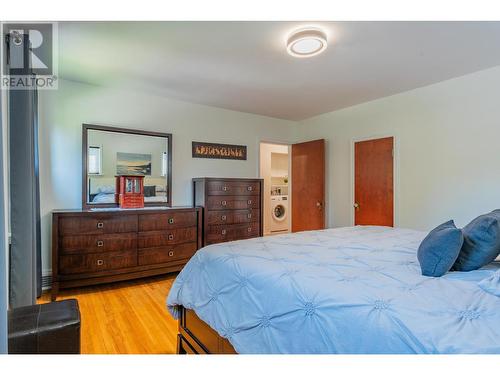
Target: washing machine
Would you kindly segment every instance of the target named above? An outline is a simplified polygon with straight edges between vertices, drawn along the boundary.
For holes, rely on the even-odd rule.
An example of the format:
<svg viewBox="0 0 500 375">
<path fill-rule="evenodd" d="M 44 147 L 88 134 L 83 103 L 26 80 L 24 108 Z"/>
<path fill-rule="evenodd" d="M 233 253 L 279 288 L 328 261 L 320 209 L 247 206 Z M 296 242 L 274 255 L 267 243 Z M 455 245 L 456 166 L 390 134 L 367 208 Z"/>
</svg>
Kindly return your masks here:
<svg viewBox="0 0 500 375">
<path fill-rule="evenodd" d="M 289 228 L 288 219 L 289 221 L 288 204 L 288 195 L 271 195 L 271 214 L 272 218 L 270 228 L 271 233 L 288 232 Z"/>
</svg>

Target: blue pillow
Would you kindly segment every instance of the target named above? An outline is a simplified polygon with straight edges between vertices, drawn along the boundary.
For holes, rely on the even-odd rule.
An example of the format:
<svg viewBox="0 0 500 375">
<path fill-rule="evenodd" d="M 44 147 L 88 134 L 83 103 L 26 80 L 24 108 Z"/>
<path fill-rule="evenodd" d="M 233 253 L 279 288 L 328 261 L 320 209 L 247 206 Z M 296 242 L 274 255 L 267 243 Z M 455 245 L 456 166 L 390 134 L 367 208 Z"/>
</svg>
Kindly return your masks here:
<svg viewBox="0 0 500 375">
<path fill-rule="evenodd" d="M 463 228 L 464 242 L 458 258 L 452 268 L 457 271 L 470 271 L 478 269 L 492 262 L 500 253 L 500 209 L 493 212 L 479 216 Z"/>
<path fill-rule="evenodd" d="M 451 220 L 440 225 L 431 231 L 425 238 L 420 245 L 418 249 L 417 257 L 420 263 L 422 274 L 426 276 L 430 276 L 439 277 L 443 275 L 451 269 L 457 259 L 464 241 L 462 231 L 456 227 L 453 220 Z"/>
</svg>

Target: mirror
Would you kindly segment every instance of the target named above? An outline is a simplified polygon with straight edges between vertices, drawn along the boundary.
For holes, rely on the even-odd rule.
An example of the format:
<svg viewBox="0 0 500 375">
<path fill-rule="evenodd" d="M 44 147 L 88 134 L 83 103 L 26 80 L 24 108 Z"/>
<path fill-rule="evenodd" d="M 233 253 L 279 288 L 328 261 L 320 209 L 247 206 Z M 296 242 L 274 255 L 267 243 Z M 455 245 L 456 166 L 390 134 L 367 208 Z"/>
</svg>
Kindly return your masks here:
<svg viewBox="0 0 500 375">
<path fill-rule="evenodd" d="M 118 205 L 115 201 L 116 175 L 139 175 L 144 176 L 144 206 L 171 206 L 171 171 L 172 161 L 171 156 L 172 134 L 118 128 L 96 125 L 83 124 L 82 144 L 83 162 L 82 207 L 86 209 L 101 207 L 117 207 Z"/>
</svg>

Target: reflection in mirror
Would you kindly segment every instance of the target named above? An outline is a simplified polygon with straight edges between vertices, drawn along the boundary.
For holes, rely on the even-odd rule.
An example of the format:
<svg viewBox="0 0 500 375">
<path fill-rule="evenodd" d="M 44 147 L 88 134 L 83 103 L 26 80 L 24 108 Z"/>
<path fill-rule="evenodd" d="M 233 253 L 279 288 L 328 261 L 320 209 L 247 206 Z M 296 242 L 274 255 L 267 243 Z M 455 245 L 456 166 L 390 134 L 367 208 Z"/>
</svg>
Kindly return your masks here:
<svg viewBox="0 0 500 375">
<path fill-rule="evenodd" d="M 102 204 L 115 204 L 116 180 L 116 175 L 144 175 L 144 203 L 168 203 L 168 178 L 169 174 L 168 149 L 168 138 L 157 136 L 134 134 L 92 129 L 88 129 L 87 136 L 87 204 L 91 205 Z M 138 190 L 138 186 L 126 186 L 131 191 Z"/>
</svg>

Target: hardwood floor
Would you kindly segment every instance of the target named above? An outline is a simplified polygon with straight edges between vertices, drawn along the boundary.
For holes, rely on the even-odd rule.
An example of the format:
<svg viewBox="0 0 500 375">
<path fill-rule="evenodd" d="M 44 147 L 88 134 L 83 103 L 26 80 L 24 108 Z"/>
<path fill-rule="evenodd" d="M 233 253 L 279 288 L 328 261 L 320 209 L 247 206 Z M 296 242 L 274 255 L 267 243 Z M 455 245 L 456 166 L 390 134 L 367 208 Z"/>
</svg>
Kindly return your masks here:
<svg viewBox="0 0 500 375">
<path fill-rule="evenodd" d="M 166 308 L 166 297 L 177 274 L 90 287 L 61 290 L 58 300 L 73 298 L 78 299 L 81 315 L 82 324 L 81 331 L 81 344 L 82 354 L 174 354 L 176 349 L 176 338 L 178 326 L 178 322 L 171 317 Z M 37 301 L 41 303 L 50 302 L 50 296 L 47 292 Z"/>
</svg>

